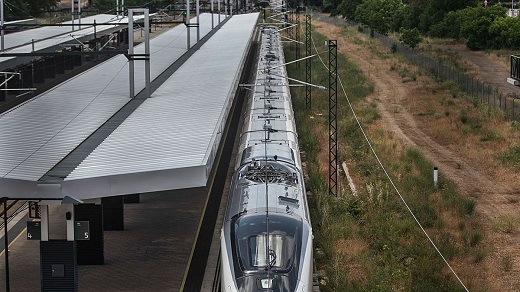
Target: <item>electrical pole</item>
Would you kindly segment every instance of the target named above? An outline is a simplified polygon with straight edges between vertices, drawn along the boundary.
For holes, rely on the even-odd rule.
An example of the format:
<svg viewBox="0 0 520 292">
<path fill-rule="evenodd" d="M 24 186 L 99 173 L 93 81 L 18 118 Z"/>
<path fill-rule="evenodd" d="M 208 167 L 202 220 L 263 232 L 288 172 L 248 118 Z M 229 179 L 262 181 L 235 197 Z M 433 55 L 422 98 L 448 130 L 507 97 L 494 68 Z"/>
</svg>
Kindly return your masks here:
<svg viewBox="0 0 520 292">
<path fill-rule="evenodd" d="M 328 40 L 329 54 L 329 195 L 337 195 L 338 188 L 337 181 L 337 169 L 338 165 L 337 160 L 338 149 L 337 142 L 337 40 Z"/>
<path fill-rule="evenodd" d="M 300 20 L 298 6 L 296 9 L 296 60 L 299 60 L 300 58 Z M 297 63 L 297 68 L 300 68 L 300 62 Z"/>
<path fill-rule="evenodd" d="M 288 34 L 289 34 L 288 38 L 289 38 L 291 50 L 293 48 L 294 44 L 293 33 L 293 29 L 294 27 L 292 26 L 294 21 L 293 20 L 293 16 L 289 6 L 286 7 L 288 7 L 287 11 L 288 21 L 288 25 L 290 26 L 288 30 Z"/>
<path fill-rule="evenodd" d="M 306 14 L 306 29 L 305 33 L 306 41 L 305 40 L 306 48 L 306 71 L 305 69 L 306 75 L 306 82 L 307 84 L 311 84 L 312 82 L 312 78 L 311 74 L 312 70 L 312 65 L 311 58 L 308 56 L 311 56 L 311 18 L 310 14 Z M 311 86 L 306 84 L 306 109 L 311 109 L 312 101 L 311 90 Z"/>
</svg>

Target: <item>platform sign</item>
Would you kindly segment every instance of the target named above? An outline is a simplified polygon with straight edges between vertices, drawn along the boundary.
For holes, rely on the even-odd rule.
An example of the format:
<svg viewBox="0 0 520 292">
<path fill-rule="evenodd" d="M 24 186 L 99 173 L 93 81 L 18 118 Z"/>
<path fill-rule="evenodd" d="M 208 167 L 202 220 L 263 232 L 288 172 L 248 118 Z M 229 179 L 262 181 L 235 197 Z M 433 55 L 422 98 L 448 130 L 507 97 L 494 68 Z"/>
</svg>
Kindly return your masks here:
<svg viewBox="0 0 520 292">
<path fill-rule="evenodd" d="M 74 230 L 75 240 L 90 240 L 89 221 L 75 221 L 75 226 Z"/>
<path fill-rule="evenodd" d="M 41 240 L 41 222 L 37 221 L 28 221 L 27 224 L 27 240 Z"/>
<path fill-rule="evenodd" d="M 40 207 L 38 204 L 38 202 L 33 202 L 29 201 L 29 218 L 32 219 L 41 219 L 40 211 Z"/>
</svg>

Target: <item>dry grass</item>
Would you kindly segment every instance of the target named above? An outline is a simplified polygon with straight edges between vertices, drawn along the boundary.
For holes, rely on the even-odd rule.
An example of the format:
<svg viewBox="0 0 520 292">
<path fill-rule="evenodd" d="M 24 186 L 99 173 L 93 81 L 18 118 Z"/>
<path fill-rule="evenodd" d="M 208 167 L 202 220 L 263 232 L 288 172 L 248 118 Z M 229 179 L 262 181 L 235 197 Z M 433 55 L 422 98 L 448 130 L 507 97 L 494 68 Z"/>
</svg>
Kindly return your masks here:
<svg viewBox="0 0 520 292">
<path fill-rule="evenodd" d="M 348 160 L 361 197 L 364 214 L 353 216 L 348 223 L 356 225 L 358 229 L 347 232 L 341 229 L 334 231 L 327 229 L 327 238 L 332 237 L 334 254 L 325 260 L 337 288 L 346 283 L 352 291 L 365 290 L 379 290 L 373 284 L 379 280 L 386 282 L 386 289 L 400 291 L 413 287 L 425 292 L 414 279 L 413 271 L 434 272 L 441 270 L 444 276 L 453 277 L 448 269 L 432 265 L 438 256 L 431 254 L 429 259 L 400 256 L 409 252 L 410 245 L 419 250 L 430 250 L 430 246 L 422 246 L 424 238 L 407 232 L 415 229 L 414 222 L 404 215 L 396 216 L 390 211 L 396 204 L 394 195 L 386 197 L 389 187 L 378 175 L 380 171 L 375 163 L 369 162 L 369 150 L 355 140 L 360 138 L 349 133 L 356 130 L 349 122 L 340 127 L 350 145 L 340 145 L 340 153 Z M 357 44 L 346 52 L 365 52 L 365 59 L 371 59 L 374 68 L 363 68 L 371 78 L 376 70 L 381 70 L 406 87 L 403 94 L 390 97 L 394 114 L 405 111 L 412 115 L 417 128 L 437 143 L 451 150 L 461 157 L 485 168 L 494 176 L 510 180 L 519 174 L 502 164 L 498 156 L 515 139 L 519 139 L 519 132 L 499 114 L 470 100 L 450 83 L 437 83 L 419 69 L 406 63 L 398 56 L 392 56 L 384 46 L 367 36 L 356 33 L 354 29 L 342 29 L 346 44 Z M 495 257 L 494 244 L 479 224 L 485 220 L 475 213 L 475 200 L 466 198 L 456 200 L 452 189 L 432 192 L 427 187 L 431 173 L 424 174 L 424 159 L 409 151 L 409 147 L 394 131 L 393 127 L 377 115 L 381 111 L 373 105 L 384 92 L 377 90 L 364 101 L 355 102 L 355 107 L 369 136 L 392 176 L 405 188 L 413 207 L 420 215 L 430 233 L 463 279 L 473 290 L 480 291 L 490 290 L 488 264 Z M 326 122 L 323 116 L 315 116 L 312 131 L 322 146 L 318 154 L 321 178 L 326 181 L 328 160 Z M 317 204 L 322 213 L 318 221 L 322 226 L 346 219 L 325 208 L 326 204 Z M 366 248 L 356 249 L 351 256 L 347 254 L 348 246 L 359 245 L 360 240 Z M 514 256 L 509 273 L 514 273 L 516 265 Z M 386 273 L 385 267 L 394 267 L 393 273 Z M 394 232 L 401 232 L 407 236 L 399 237 Z M 387 233 L 385 229 L 392 229 L 394 233 Z M 427 177 L 428 181 L 421 181 L 421 177 Z M 344 276 L 339 273 L 339 269 L 344 270 Z M 370 226 L 377 222 L 382 226 Z M 349 275 L 352 269 L 355 275 Z M 355 280 L 349 281 L 348 276 Z"/>
<path fill-rule="evenodd" d="M 367 281 L 367 272 L 364 267 L 361 263 L 363 259 L 364 255 L 363 255 L 367 250 L 367 245 L 363 241 L 356 239 L 345 239 L 341 238 L 335 245 L 336 252 L 341 256 L 340 266 L 337 268 L 342 271 L 347 271 L 347 277 L 355 281 L 363 283 Z"/>
</svg>

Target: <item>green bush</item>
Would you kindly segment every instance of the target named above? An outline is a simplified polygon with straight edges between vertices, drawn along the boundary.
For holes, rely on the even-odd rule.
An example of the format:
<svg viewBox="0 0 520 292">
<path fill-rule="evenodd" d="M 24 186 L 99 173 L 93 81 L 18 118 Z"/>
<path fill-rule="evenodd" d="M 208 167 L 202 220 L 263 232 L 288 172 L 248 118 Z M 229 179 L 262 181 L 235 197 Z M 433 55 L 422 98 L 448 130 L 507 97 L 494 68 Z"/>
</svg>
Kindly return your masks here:
<svg viewBox="0 0 520 292">
<path fill-rule="evenodd" d="M 393 42 L 395 43 L 392 43 L 391 50 L 392 53 L 396 53 L 397 51 L 397 43 Z"/>
<path fill-rule="evenodd" d="M 506 165 L 512 166 L 515 167 L 520 167 L 520 144 L 514 144 L 500 154 L 500 158 L 502 162 Z"/>
<path fill-rule="evenodd" d="M 475 253 L 475 260 L 473 260 L 477 263 L 480 263 L 485 258 L 486 254 L 485 250 L 481 249 L 478 249 Z"/>
<path fill-rule="evenodd" d="M 418 44 L 422 42 L 423 40 L 420 35 L 419 31 L 417 28 L 409 29 L 401 28 L 399 32 L 400 34 L 399 40 L 404 44 L 412 48 L 415 48 Z"/>
<path fill-rule="evenodd" d="M 468 217 L 472 215 L 475 209 L 475 201 L 472 199 L 466 198 L 462 200 L 462 205 L 460 209 L 461 215 Z"/>
<path fill-rule="evenodd" d="M 478 132 L 483 126 L 481 120 L 475 117 L 470 116 L 467 112 L 467 111 L 463 109 L 461 111 L 459 115 L 459 119 L 462 124 L 468 126 L 471 131 L 469 132 Z"/>
<path fill-rule="evenodd" d="M 379 113 L 375 104 L 370 104 L 370 105 L 362 109 L 362 117 L 364 122 L 370 124 L 381 117 Z"/>
<path fill-rule="evenodd" d="M 511 271 L 511 270 L 513 266 L 513 260 L 511 256 L 512 255 L 507 255 L 502 258 L 502 269 L 507 272 Z"/>
</svg>

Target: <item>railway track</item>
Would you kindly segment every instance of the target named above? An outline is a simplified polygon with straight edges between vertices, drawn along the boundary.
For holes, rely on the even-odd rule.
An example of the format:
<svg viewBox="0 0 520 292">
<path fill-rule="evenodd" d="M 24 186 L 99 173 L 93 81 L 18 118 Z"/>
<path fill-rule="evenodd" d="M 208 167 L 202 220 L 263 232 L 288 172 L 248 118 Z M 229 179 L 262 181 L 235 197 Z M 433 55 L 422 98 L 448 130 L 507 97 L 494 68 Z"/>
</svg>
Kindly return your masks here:
<svg viewBox="0 0 520 292">
<path fill-rule="evenodd" d="M 7 206 L 7 220 L 8 224 L 16 218 L 20 213 L 25 212 L 28 208 L 28 202 L 19 200 L 12 200 Z M 0 236 L 3 240 L 0 240 L 0 252 L 4 251 L 5 247 L 4 239 L 4 222 L 3 217 L 4 219 L 4 214 L 3 205 L 0 208 Z M 12 242 L 15 237 L 11 234 L 8 234 L 9 244 Z M 13 232 L 17 234 L 17 232 Z"/>
</svg>

